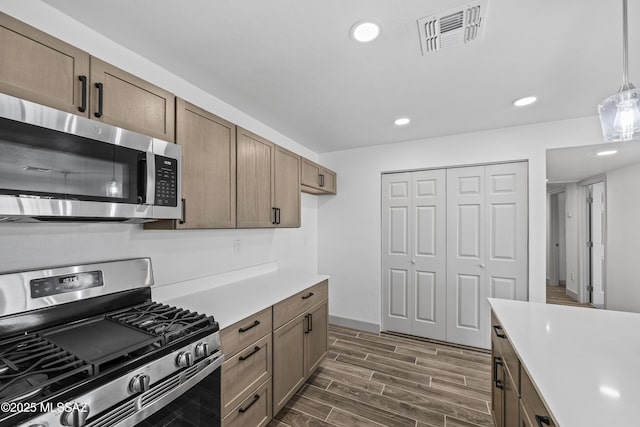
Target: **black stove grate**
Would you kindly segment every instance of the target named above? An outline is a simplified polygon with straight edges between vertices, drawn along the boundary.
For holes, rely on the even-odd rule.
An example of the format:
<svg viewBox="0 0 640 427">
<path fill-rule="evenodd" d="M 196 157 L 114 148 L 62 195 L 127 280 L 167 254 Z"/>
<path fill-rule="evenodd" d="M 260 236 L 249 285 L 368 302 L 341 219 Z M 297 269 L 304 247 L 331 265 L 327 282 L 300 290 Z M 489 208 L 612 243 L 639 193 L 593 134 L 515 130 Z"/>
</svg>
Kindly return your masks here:
<svg viewBox="0 0 640 427">
<path fill-rule="evenodd" d="M 218 326 L 213 317 L 200 314 L 191 311 L 153 302 L 148 302 L 131 307 L 127 309 L 109 314 L 106 317 L 113 320 L 121 322 L 125 324 L 162 337 L 165 345 L 171 342 L 198 332 L 202 330 L 207 330 L 218 331 Z"/>
<path fill-rule="evenodd" d="M 69 382 L 75 382 L 88 377 L 92 374 L 92 367 L 68 352 L 37 336 L 29 335 L 24 335 L 19 337 L 0 342 L 0 401 L 20 401 L 48 395 L 52 392 L 66 387 Z"/>
</svg>

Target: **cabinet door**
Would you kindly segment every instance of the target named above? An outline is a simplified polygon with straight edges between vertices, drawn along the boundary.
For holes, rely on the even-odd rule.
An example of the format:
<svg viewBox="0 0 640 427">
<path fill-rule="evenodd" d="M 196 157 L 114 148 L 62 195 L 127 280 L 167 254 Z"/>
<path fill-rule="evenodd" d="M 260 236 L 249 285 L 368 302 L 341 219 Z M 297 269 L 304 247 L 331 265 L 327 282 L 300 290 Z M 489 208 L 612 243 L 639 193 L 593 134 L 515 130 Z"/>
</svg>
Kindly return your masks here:
<svg viewBox="0 0 640 427">
<path fill-rule="evenodd" d="M 306 316 L 300 316 L 273 332 L 273 414 L 277 414 L 286 404 L 291 397 L 304 383 L 306 376 L 304 353 L 304 344 Z"/>
<path fill-rule="evenodd" d="M 175 116 L 175 96 L 167 91 L 100 60 L 92 56 L 91 60 L 90 111 L 90 118 L 168 141 L 174 142 Z M 101 90 L 95 85 L 102 84 Z"/>
<path fill-rule="evenodd" d="M 275 145 L 275 164 L 274 171 L 275 175 L 274 200 L 274 207 L 278 208 L 276 226 L 279 227 L 300 227 L 300 216 L 301 212 L 300 195 L 300 156 L 287 150 Z"/>
<path fill-rule="evenodd" d="M 79 107 L 83 106 L 81 76 L 89 77 L 89 54 L 25 24 L 7 15 L 0 13 L 0 83 L 0 92 L 75 114 L 88 116 L 88 109 L 80 112 Z"/>
<path fill-rule="evenodd" d="M 237 147 L 237 228 L 244 228 L 260 227 L 265 228 L 273 227 L 275 221 L 274 206 L 273 181 L 274 155 L 275 145 L 268 141 L 242 128 L 238 128 Z"/>
<path fill-rule="evenodd" d="M 520 402 L 518 390 L 506 366 L 503 372 L 504 378 L 504 419 L 503 423 L 505 427 L 510 426 L 517 426 L 519 419 L 519 404 Z"/>
<path fill-rule="evenodd" d="M 301 184 L 310 187 L 318 189 L 320 188 L 320 166 L 304 158 L 302 160 L 302 169 Z"/>
<path fill-rule="evenodd" d="M 492 347 L 492 380 L 491 397 L 492 409 L 495 427 L 505 427 L 504 420 L 504 372 L 502 360 L 495 344 Z"/>
<path fill-rule="evenodd" d="M 176 142 L 182 146 L 182 193 L 185 200 L 185 214 L 184 223 L 178 224 L 178 228 L 198 229 L 207 228 L 234 228 L 236 223 L 236 127 L 231 123 L 179 99 L 177 103 Z"/>
<path fill-rule="evenodd" d="M 306 375 L 308 376 L 315 371 L 318 366 L 322 361 L 328 349 L 328 304 L 326 301 L 309 312 L 305 317 L 307 324 L 306 328 L 305 351 Z"/>
<path fill-rule="evenodd" d="M 320 173 L 320 187 L 324 192 L 332 194 L 336 194 L 336 173 L 324 168 L 320 168 L 319 175 Z"/>
</svg>

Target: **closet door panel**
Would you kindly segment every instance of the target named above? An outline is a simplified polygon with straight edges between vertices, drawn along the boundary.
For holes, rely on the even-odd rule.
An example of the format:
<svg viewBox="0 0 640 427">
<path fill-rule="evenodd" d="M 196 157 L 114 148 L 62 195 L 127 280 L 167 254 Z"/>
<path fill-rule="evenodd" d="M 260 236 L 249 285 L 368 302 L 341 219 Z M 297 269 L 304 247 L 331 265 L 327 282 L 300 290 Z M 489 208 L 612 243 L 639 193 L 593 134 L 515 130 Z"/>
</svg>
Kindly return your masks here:
<svg viewBox="0 0 640 427">
<path fill-rule="evenodd" d="M 488 305 L 486 299 L 489 295 L 485 277 L 485 238 L 486 234 L 484 201 L 485 175 L 484 166 L 478 167 L 454 168 L 447 170 L 447 305 L 447 341 L 472 346 L 485 347 L 485 337 L 488 333 Z"/>
<path fill-rule="evenodd" d="M 411 329 L 413 334 L 443 341 L 446 337 L 446 173 L 444 169 L 438 170 L 421 171 L 412 173 L 412 183 L 413 197 L 411 202 L 414 221 L 410 229 L 413 234 L 412 260 L 413 272 L 413 312 Z"/>
<path fill-rule="evenodd" d="M 411 313 L 413 297 L 410 283 L 412 279 L 410 270 L 412 265 L 410 251 L 412 246 L 410 228 L 412 223 L 411 200 L 411 173 L 382 174 L 382 219 L 383 223 L 382 244 L 382 265 L 383 269 L 382 280 L 382 329 L 406 333 L 411 333 Z"/>
</svg>

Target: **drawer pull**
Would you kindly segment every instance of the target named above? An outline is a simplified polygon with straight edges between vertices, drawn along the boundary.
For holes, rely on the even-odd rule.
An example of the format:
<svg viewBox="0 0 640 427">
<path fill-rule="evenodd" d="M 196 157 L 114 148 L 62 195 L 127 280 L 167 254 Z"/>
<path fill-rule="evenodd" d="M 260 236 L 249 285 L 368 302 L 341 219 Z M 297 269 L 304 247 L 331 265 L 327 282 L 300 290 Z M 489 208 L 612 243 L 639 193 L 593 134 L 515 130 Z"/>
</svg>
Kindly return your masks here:
<svg viewBox="0 0 640 427">
<path fill-rule="evenodd" d="M 502 359 L 499 357 L 494 357 L 493 370 L 494 383 L 496 388 L 500 389 L 504 389 L 504 383 L 498 379 L 498 366 L 499 364 L 502 368 L 504 365 Z"/>
<path fill-rule="evenodd" d="M 304 333 L 306 334 L 310 333 L 310 314 L 306 314 L 308 315 L 305 315 L 306 324 L 304 329 Z"/>
<path fill-rule="evenodd" d="M 249 408 L 255 404 L 260 398 L 260 396 L 256 394 L 255 396 L 254 394 L 254 398 L 246 407 L 242 408 L 239 409 L 239 413 L 244 413 L 249 410 Z"/>
<path fill-rule="evenodd" d="M 303 301 L 305 299 L 311 298 L 310 297 L 314 296 L 314 293 L 312 292 L 311 291 L 308 295 L 304 296 L 302 296 Z"/>
<path fill-rule="evenodd" d="M 260 325 L 260 321 L 256 320 L 255 319 L 254 323 L 249 326 L 241 328 L 239 328 L 239 332 L 242 333 L 246 332 L 255 327 L 259 325 Z"/>
<path fill-rule="evenodd" d="M 539 427 L 543 427 L 543 424 L 550 425 L 550 418 L 547 416 L 545 416 L 535 415 L 535 418 Z"/>
<path fill-rule="evenodd" d="M 498 325 L 494 325 L 493 328 L 497 336 L 497 337 L 502 338 L 506 338 L 506 336 L 503 332 L 499 332 L 499 331 L 503 331 L 502 327 Z"/>
<path fill-rule="evenodd" d="M 239 359 L 240 361 L 244 361 L 246 360 L 255 354 L 259 351 L 260 351 L 261 347 L 255 346 L 253 350 L 248 354 L 245 356 L 240 356 Z"/>
</svg>

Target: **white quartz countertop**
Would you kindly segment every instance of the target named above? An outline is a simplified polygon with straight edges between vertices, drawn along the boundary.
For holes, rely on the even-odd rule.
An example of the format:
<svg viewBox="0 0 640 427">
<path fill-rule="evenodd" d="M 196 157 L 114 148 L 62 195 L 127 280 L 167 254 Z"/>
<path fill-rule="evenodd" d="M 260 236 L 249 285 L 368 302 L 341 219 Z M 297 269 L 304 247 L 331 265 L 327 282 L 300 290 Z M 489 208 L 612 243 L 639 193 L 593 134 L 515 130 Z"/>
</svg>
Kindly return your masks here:
<svg viewBox="0 0 640 427">
<path fill-rule="evenodd" d="M 153 296 L 153 299 L 159 302 L 213 316 L 219 324 L 222 329 L 291 296 L 328 278 L 328 276 L 305 272 L 277 270 L 269 273 L 215 287 L 208 289 L 202 289 L 202 283 L 198 284 L 198 290 L 194 292 L 190 289 L 189 284 L 185 282 L 162 287 L 162 291 Z"/>
<path fill-rule="evenodd" d="M 565 427 L 608 426 L 640 426 L 640 314 L 566 306 L 495 299 L 488 300 L 526 370 L 529 374 L 558 426 Z"/>
</svg>

